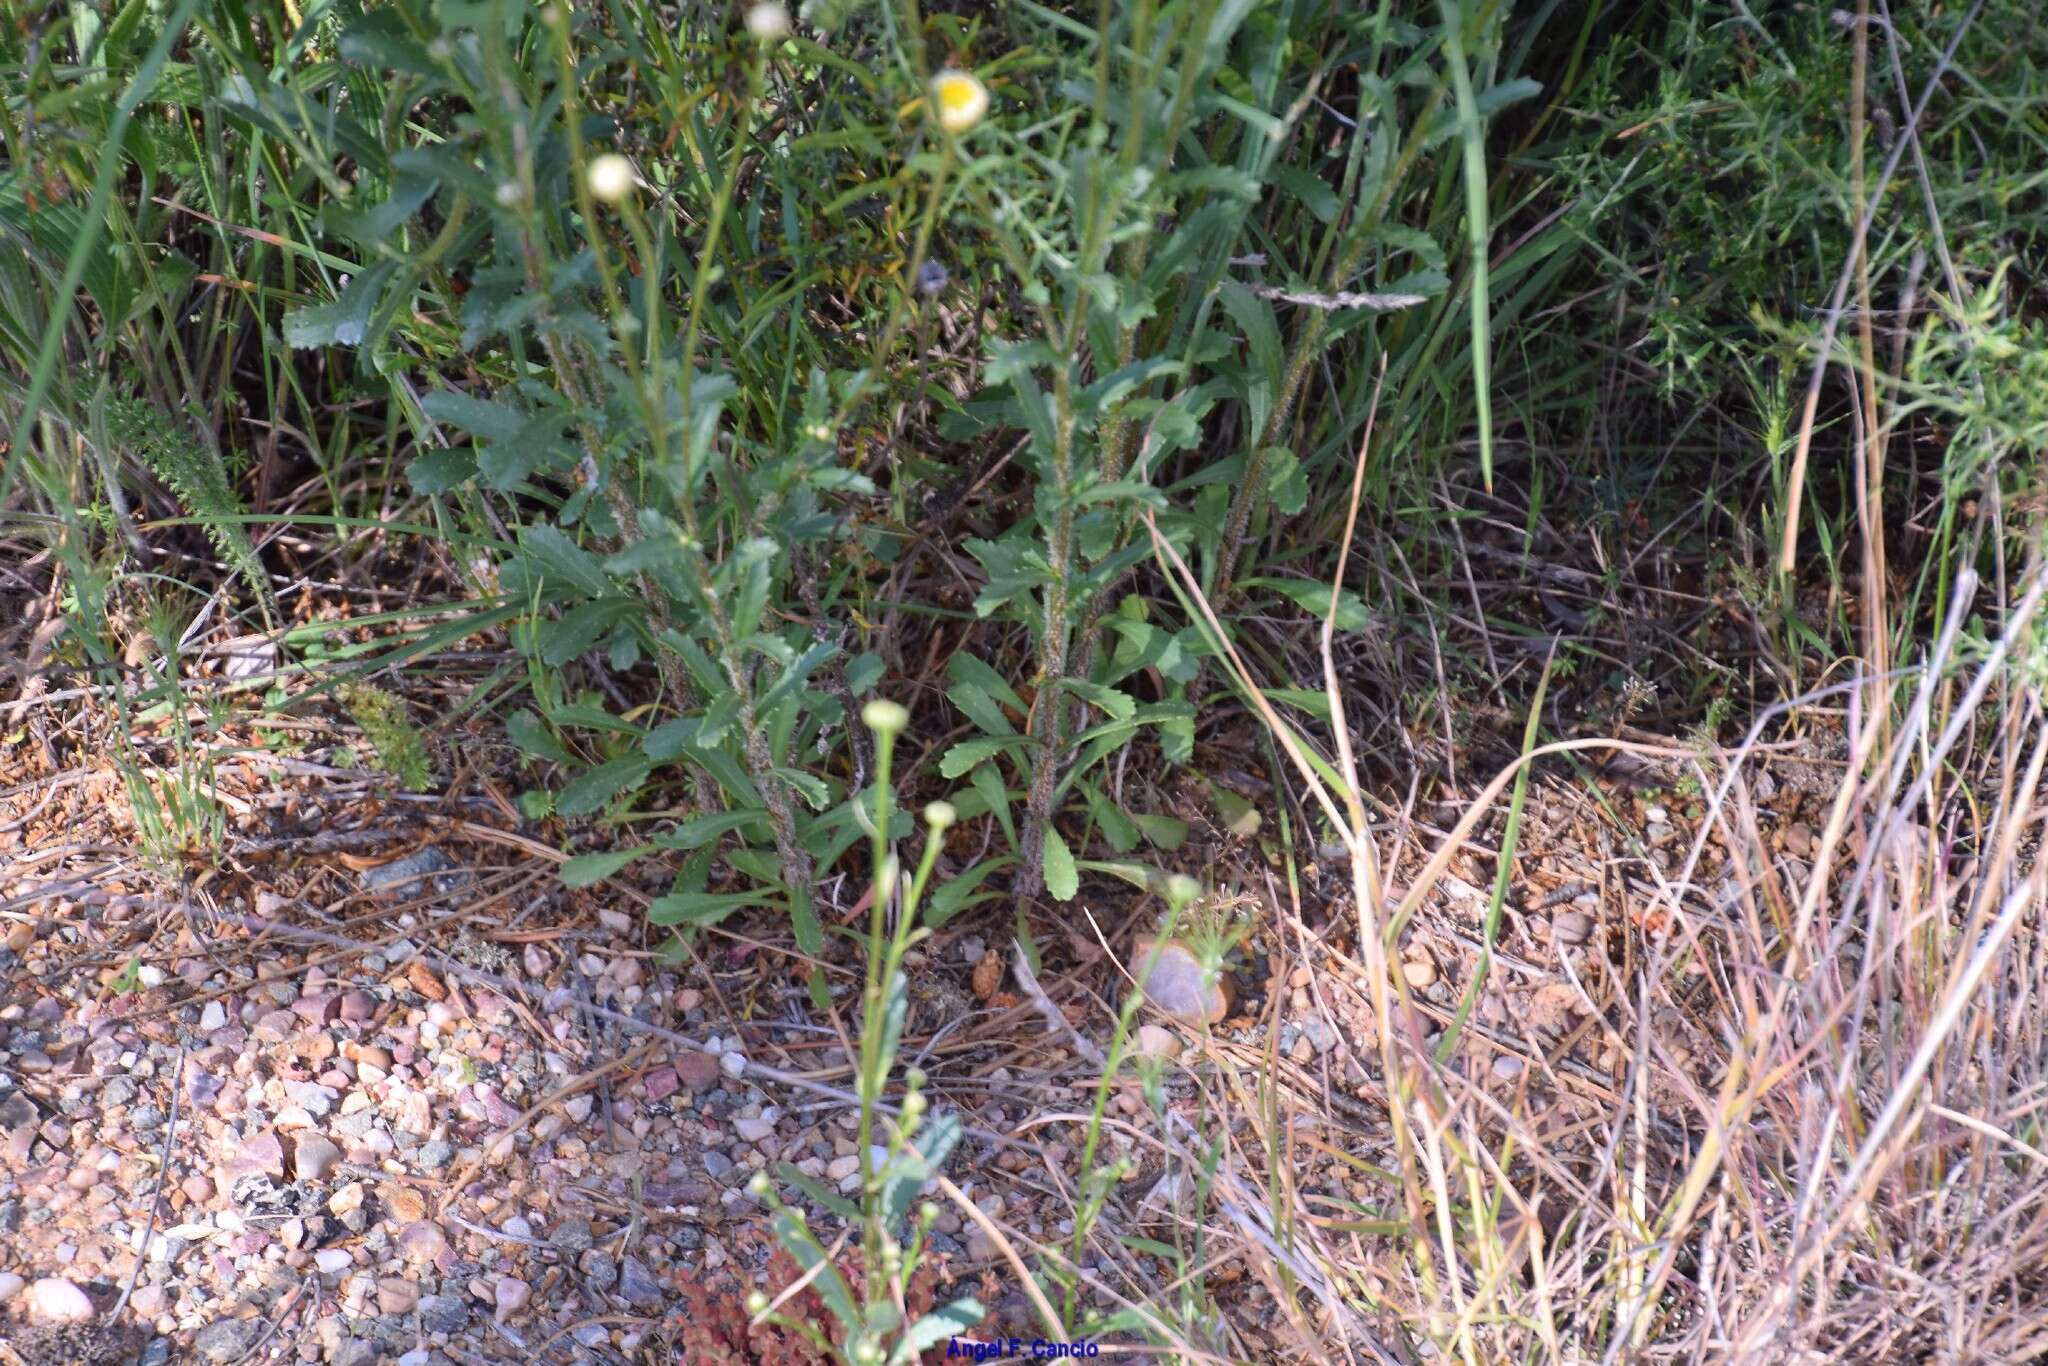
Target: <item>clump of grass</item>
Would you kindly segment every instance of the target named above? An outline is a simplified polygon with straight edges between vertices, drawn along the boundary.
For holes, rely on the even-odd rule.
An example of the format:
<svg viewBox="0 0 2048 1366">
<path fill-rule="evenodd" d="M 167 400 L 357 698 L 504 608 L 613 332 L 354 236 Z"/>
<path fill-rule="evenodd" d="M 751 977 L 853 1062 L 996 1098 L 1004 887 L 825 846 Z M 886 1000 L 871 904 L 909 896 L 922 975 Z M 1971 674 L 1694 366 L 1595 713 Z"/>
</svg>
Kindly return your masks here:
<svg viewBox="0 0 2048 1366">
<path fill-rule="evenodd" d="M 342 686 L 339 695 L 347 712 L 365 736 L 376 768 L 398 779 L 407 791 L 424 792 L 432 786 L 436 776 L 424 737 L 411 720 L 402 701 L 388 691 L 358 679 Z"/>
<path fill-rule="evenodd" d="M 1485 787 L 1399 895 L 1385 888 L 1379 836 L 1369 828 L 1327 621 L 1323 649 L 1329 722 L 1322 745 L 1283 716 L 1221 629 L 1187 566 L 1160 540 L 1158 549 L 1213 630 L 1240 693 L 1256 710 L 1349 851 L 1363 984 L 1374 1021 L 1391 1159 L 1375 1170 L 1388 1195 L 1384 1212 L 1346 1227 L 1374 1237 L 1348 1250 L 1244 1147 L 1244 1184 L 1268 1191 L 1275 1293 L 1319 1303 L 1331 1347 L 1388 1320 L 1414 1348 L 1461 1361 L 1610 1359 L 1650 1351 L 1767 1358 L 1910 1359 L 1963 1344 L 1974 1359 L 2024 1359 L 2045 1345 L 2048 1192 L 2035 1110 L 2048 1077 L 2043 1026 L 2027 1002 L 2045 986 L 2031 938 L 2048 929 L 2048 870 L 2026 852 L 2041 841 L 2048 724 L 2036 662 L 2048 570 L 2030 569 L 1989 621 L 1970 616 L 1978 585 L 1960 572 L 1943 633 L 1908 674 L 1897 714 L 1875 715 L 1854 705 L 1872 693 L 1860 677 L 1766 710 L 1737 747 L 1582 739 L 1533 746 Z M 1626 750 L 1690 763 L 1706 808 L 1696 838 L 1647 905 L 1630 906 L 1638 960 L 1588 1006 L 1616 1064 L 1604 1104 L 1552 1084 L 1487 1085 L 1496 1047 L 1456 1033 L 1440 1042 L 1390 957 L 1398 935 L 1498 799 L 1540 759 L 1584 749 Z M 1779 857 L 1758 794 L 1781 726 L 1833 711 L 1850 753 L 1807 859 Z M 1488 919 L 1482 962 L 1494 957 L 1499 921 Z M 2007 1298 L 1976 1294 L 1986 1280 L 2015 1288 Z"/>
</svg>

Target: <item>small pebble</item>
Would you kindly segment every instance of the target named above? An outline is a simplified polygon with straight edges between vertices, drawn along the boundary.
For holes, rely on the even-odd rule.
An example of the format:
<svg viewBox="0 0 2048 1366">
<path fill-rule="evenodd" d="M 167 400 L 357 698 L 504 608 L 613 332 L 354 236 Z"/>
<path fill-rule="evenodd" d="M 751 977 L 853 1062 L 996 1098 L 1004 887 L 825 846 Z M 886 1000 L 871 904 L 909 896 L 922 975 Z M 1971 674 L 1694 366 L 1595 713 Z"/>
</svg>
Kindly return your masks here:
<svg viewBox="0 0 2048 1366">
<path fill-rule="evenodd" d="M 1171 1031 L 1159 1025 L 1147 1024 L 1140 1027 L 1137 1034 L 1137 1052 L 1143 1056 L 1171 1059 L 1177 1057 L 1182 1050 L 1181 1040 Z"/>
<path fill-rule="evenodd" d="M 37 1280 L 28 1286 L 28 1304 L 31 1317 L 40 1321 L 55 1323 L 81 1323 L 91 1321 L 97 1313 L 93 1302 L 80 1287 L 65 1279 L 52 1277 Z"/>
<path fill-rule="evenodd" d="M 1191 1023 L 1213 1023 L 1223 1019 L 1231 1005 L 1230 992 L 1222 978 L 1212 975 L 1192 949 L 1175 941 L 1156 941 L 1149 936 L 1138 938 L 1133 949 L 1132 972 L 1140 977 L 1146 997 L 1159 1011 Z"/>
<path fill-rule="evenodd" d="M 1553 935 L 1557 942 L 1569 945 L 1585 944 L 1592 936 L 1594 925 L 1593 917 L 1577 911 L 1566 911 L 1557 915 L 1553 923 Z"/>
<path fill-rule="evenodd" d="M 531 1289 L 527 1282 L 517 1277 L 502 1276 L 497 1280 L 494 1290 L 496 1318 L 503 1323 L 527 1303 L 531 1295 Z"/>
<path fill-rule="evenodd" d="M 635 1306 L 643 1309 L 660 1307 L 668 1301 L 669 1295 L 638 1258 L 629 1256 L 623 1259 L 619 1282 L 619 1293 Z"/>
<path fill-rule="evenodd" d="M 397 1236 L 398 1249 L 410 1261 L 417 1264 L 433 1263 L 449 1246 L 445 1231 L 436 1223 L 422 1219 L 406 1225 Z"/>
<path fill-rule="evenodd" d="M 1433 961 L 1423 958 L 1407 960 L 1403 963 L 1402 973 L 1409 986 L 1418 990 L 1428 987 L 1437 980 L 1437 970 Z"/>
<path fill-rule="evenodd" d="M 305 1181 L 321 1181 L 331 1174 L 342 1160 L 343 1154 L 338 1146 L 326 1138 L 316 1134 L 306 1134 L 297 1139 L 294 1149 L 295 1169 L 298 1179 Z"/>
<path fill-rule="evenodd" d="M 461 1331 L 468 1323 L 470 1312 L 468 1305 L 459 1294 L 425 1296 L 419 1303 L 422 1327 L 433 1333 L 455 1333 Z"/>
<path fill-rule="evenodd" d="M 198 1333 L 193 1349 L 201 1360 L 216 1363 L 238 1362 L 253 1348 L 265 1325 L 258 1319 L 220 1318 L 209 1324 Z"/>
</svg>

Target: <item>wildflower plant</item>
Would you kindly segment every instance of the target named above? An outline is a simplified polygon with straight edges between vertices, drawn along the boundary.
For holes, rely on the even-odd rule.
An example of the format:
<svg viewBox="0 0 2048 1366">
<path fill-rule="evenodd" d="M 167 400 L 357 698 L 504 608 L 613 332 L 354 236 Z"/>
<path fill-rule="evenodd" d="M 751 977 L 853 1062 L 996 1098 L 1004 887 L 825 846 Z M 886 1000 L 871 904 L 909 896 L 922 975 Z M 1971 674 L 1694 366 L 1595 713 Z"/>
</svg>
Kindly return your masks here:
<svg viewBox="0 0 2048 1366">
<path fill-rule="evenodd" d="M 856 1286 L 847 1279 L 812 1229 L 801 1206 L 785 1205 L 765 1172 L 754 1176 L 748 1192 L 770 1206 L 775 1234 L 840 1326 L 840 1360 L 859 1366 L 910 1366 L 927 1349 L 979 1322 L 983 1309 L 972 1297 L 961 1298 L 910 1323 L 904 1321 L 905 1288 L 918 1266 L 939 1209 L 918 1196 L 943 1166 L 963 1132 L 957 1113 L 931 1113 L 921 1070 L 910 1068 L 893 1115 L 886 1106 L 908 1009 L 907 952 L 932 934 L 917 915 L 947 833 L 958 821 L 955 809 L 944 801 L 929 803 L 923 812 L 926 835 L 915 873 L 905 876 L 893 849 L 891 772 L 895 746 L 910 719 L 904 706 L 877 699 L 864 706 L 861 719 L 875 737 L 876 769 L 871 814 L 863 821 L 870 837 L 871 881 L 857 1065 L 859 1188 L 856 1206 L 785 1164 L 780 1173 L 819 1204 L 859 1226 L 861 1251 Z M 758 1292 L 748 1305 L 750 1314 L 803 1334 L 822 1350 L 831 1347 L 815 1327 L 774 1313 L 775 1301 Z"/>
</svg>

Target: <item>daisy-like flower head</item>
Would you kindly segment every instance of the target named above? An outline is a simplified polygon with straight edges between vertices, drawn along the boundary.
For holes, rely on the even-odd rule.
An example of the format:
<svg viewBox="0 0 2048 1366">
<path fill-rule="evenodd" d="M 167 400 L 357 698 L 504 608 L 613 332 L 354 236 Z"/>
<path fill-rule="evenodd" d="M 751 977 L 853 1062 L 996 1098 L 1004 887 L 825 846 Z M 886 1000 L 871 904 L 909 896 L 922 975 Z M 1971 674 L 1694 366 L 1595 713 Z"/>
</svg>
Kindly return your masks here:
<svg viewBox="0 0 2048 1366">
<path fill-rule="evenodd" d="M 791 31 L 790 11 L 783 4 L 765 0 L 752 5 L 746 11 L 744 22 L 747 32 L 757 40 L 765 42 L 775 41 L 788 37 Z"/>
<path fill-rule="evenodd" d="M 939 124 L 948 134 L 960 135 L 972 130 L 986 114 L 989 104 L 987 88 L 972 73 L 950 68 L 939 73 L 931 82 L 931 97 Z"/>
<path fill-rule="evenodd" d="M 617 203 L 625 199 L 632 191 L 637 180 L 637 176 L 629 159 L 617 153 L 607 153 L 594 159 L 587 169 L 587 181 L 591 194 L 600 201 L 607 203 Z"/>
</svg>

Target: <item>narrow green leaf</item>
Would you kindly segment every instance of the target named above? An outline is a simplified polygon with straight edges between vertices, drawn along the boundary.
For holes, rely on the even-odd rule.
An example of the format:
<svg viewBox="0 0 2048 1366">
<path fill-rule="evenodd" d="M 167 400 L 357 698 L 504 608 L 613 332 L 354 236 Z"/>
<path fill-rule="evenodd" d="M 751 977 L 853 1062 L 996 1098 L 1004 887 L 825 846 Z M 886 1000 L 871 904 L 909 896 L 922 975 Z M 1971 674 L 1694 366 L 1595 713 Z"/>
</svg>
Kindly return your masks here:
<svg viewBox="0 0 2048 1366">
<path fill-rule="evenodd" d="M 739 893 L 673 892 L 655 900 L 649 910 L 649 920 L 656 925 L 675 925 L 680 924 L 703 925 L 715 924 L 736 909 L 770 903 L 775 898 L 765 891 Z"/>
</svg>

